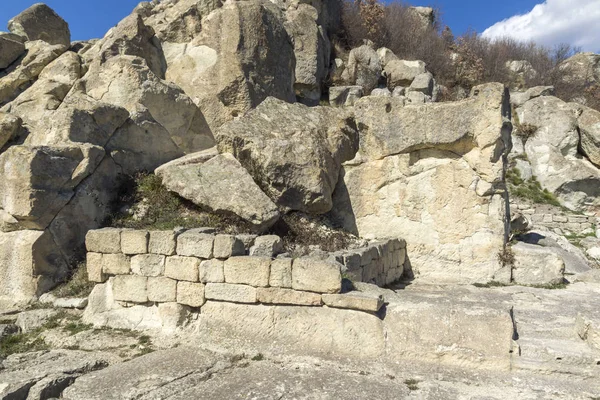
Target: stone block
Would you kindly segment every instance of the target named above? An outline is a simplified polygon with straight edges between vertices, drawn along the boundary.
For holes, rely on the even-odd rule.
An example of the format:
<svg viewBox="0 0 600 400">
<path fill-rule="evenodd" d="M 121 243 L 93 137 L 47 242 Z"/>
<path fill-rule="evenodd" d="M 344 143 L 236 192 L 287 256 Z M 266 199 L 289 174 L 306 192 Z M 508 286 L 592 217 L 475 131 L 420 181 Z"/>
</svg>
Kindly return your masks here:
<svg viewBox="0 0 600 400">
<path fill-rule="evenodd" d="M 121 238 L 121 230 L 114 228 L 103 228 L 105 229 L 91 230 L 86 234 L 85 242 L 87 251 L 89 252 L 104 253 L 121 253 L 121 246 L 120 242 Z"/>
<path fill-rule="evenodd" d="M 359 269 L 351 271 L 347 271 L 343 273 L 343 278 L 346 279 L 350 280 L 352 282 L 363 282 L 363 269 L 362 267 Z"/>
<path fill-rule="evenodd" d="M 148 237 L 149 235 L 147 231 L 137 230 L 123 230 L 121 233 L 121 253 L 129 255 L 144 254 L 148 252 Z"/>
<path fill-rule="evenodd" d="M 254 245 L 250 249 L 250 255 L 258 257 L 274 257 L 283 252 L 283 243 L 280 237 L 275 235 L 258 236 L 254 241 Z"/>
<path fill-rule="evenodd" d="M 244 244 L 241 240 L 236 237 L 232 235 L 216 235 L 214 242 L 213 257 L 221 259 L 226 259 L 233 256 L 241 256 L 245 255 L 245 248 Z"/>
<path fill-rule="evenodd" d="M 144 303 L 148 302 L 147 283 L 148 278 L 144 276 L 132 275 L 117 275 L 114 279 L 112 284 L 113 288 L 113 295 L 115 300 L 134 303 Z"/>
<path fill-rule="evenodd" d="M 323 294 L 322 299 L 323 303 L 328 306 L 337 308 L 350 309 L 369 312 L 378 312 L 384 304 L 383 297 L 381 296 L 350 293 L 345 294 Z"/>
<path fill-rule="evenodd" d="M 236 235 L 236 239 L 237 238 L 243 242 L 245 250 L 245 252 L 249 252 L 250 249 L 254 244 L 255 239 L 259 236 L 252 234 L 239 234 L 241 235 Z"/>
<path fill-rule="evenodd" d="M 194 229 L 182 233 L 177 238 L 177 254 L 183 256 L 191 256 L 205 259 L 209 259 L 213 257 L 214 235 L 206 233 L 201 229 Z"/>
<path fill-rule="evenodd" d="M 292 288 L 296 290 L 311 291 L 321 293 L 339 293 L 341 290 L 341 264 L 336 262 L 319 260 L 307 258 L 299 258 L 293 260 L 292 269 Z"/>
<path fill-rule="evenodd" d="M 553 215 L 551 214 L 545 214 L 544 213 L 542 222 L 545 223 L 552 223 L 553 221 Z"/>
<path fill-rule="evenodd" d="M 207 283 L 205 289 L 205 295 L 206 299 L 224 301 L 238 303 L 257 303 L 257 289 L 251 286 L 234 284 L 220 283 Z"/>
<path fill-rule="evenodd" d="M 201 282 L 206 283 L 210 282 L 213 283 L 225 283 L 224 268 L 224 260 L 212 259 L 210 260 L 206 260 L 201 262 L 199 268 L 199 278 Z"/>
<path fill-rule="evenodd" d="M 274 287 L 291 288 L 292 284 L 292 258 L 282 258 L 280 259 L 276 259 L 271 261 L 270 275 L 269 282 L 269 286 Z"/>
<path fill-rule="evenodd" d="M 174 256 L 166 257 L 164 276 L 180 281 L 199 282 L 199 276 L 198 271 L 200 263 L 200 259 L 194 257 Z"/>
<path fill-rule="evenodd" d="M 532 215 L 531 216 L 531 221 L 534 223 L 539 223 L 543 222 L 544 218 L 544 215 L 542 214 L 534 214 Z"/>
<path fill-rule="evenodd" d="M 581 225 L 580 223 L 570 222 L 565 224 L 565 229 L 569 230 L 575 233 L 580 231 L 581 229 Z"/>
<path fill-rule="evenodd" d="M 106 281 L 107 277 L 103 272 L 102 263 L 102 254 L 98 253 L 88 252 L 86 256 L 86 264 L 88 279 L 91 282 L 102 283 Z"/>
<path fill-rule="evenodd" d="M 174 255 L 176 251 L 176 235 L 174 231 L 151 231 L 149 234 L 148 252 L 154 254 L 165 255 L 167 256 Z"/>
<path fill-rule="evenodd" d="M 201 283 L 198 283 L 181 281 L 177 283 L 177 303 L 185 305 L 192 307 L 201 307 L 205 302 L 205 285 Z"/>
<path fill-rule="evenodd" d="M 294 305 L 309 306 L 319 306 L 322 304 L 321 299 L 321 295 L 316 293 L 292 290 L 293 289 L 277 288 L 270 287 L 272 288 L 257 288 L 257 296 L 258 302 L 268 304 Z"/>
<path fill-rule="evenodd" d="M 552 249 L 523 243 L 519 243 L 511 247 L 515 258 L 512 274 L 514 283 L 525 285 L 550 285 L 563 283 L 564 277 L 565 265 L 561 256 Z"/>
<path fill-rule="evenodd" d="M 267 257 L 258 257 L 245 256 L 241 257 L 232 257 L 225 261 L 224 268 L 225 282 L 235 284 L 244 284 L 256 287 L 267 287 L 269 283 L 270 267 L 271 259 Z"/>
<path fill-rule="evenodd" d="M 159 302 L 163 303 L 170 302 L 175 302 L 177 294 L 177 281 L 169 278 L 163 277 L 149 277 L 147 283 L 147 292 L 148 300 L 154 302 Z"/>
<path fill-rule="evenodd" d="M 343 255 L 343 265 L 345 266 L 345 270 L 356 270 L 361 268 L 361 255 L 356 253 L 349 253 Z"/>
<path fill-rule="evenodd" d="M 571 223 L 584 223 L 588 222 L 588 217 L 586 216 L 574 215 L 572 215 L 568 217 L 568 221 Z"/>
<path fill-rule="evenodd" d="M 556 222 L 560 223 L 564 223 L 568 222 L 568 218 L 566 216 L 560 215 L 554 215 L 553 217 L 553 221 Z"/>
<path fill-rule="evenodd" d="M 150 277 L 155 277 L 160 276 L 164 274 L 165 264 L 165 256 L 161 255 L 151 254 L 143 254 L 139 255 L 136 255 L 131 258 L 131 270 L 133 274 Z"/>
<path fill-rule="evenodd" d="M 403 274 L 404 270 L 403 264 L 399 266 L 390 269 L 387 273 L 385 279 L 385 285 L 388 285 L 396 282 L 400 280 Z"/>
<path fill-rule="evenodd" d="M 102 270 L 104 274 L 113 275 L 128 275 L 131 271 L 131 263 L 129 257 L 123 254 L 104 254 L 102 257 Z"/>
</svg>

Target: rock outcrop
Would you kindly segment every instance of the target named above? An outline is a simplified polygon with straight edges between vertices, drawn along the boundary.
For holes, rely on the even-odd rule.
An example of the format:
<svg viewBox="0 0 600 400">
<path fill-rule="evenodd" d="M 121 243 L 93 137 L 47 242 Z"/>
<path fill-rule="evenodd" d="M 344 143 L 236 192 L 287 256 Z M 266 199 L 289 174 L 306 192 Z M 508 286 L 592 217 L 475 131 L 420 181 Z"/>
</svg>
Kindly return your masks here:
<svg viewBox="0 0 600 400">
<path fill-rule="evenodd" d="M 510 268 L 505 268 L 496 257 L 503 247 L 507 221 L 503 184 L 504 159 L 510 148 L 510 110 L 507 96 L 501 84 L 491 84 L 474 88 L 470 98 L 461 102 L 438 104 L 404 106 L 400 98 L 368 97 L 359 100 L 355 105 L 356 121 L 360 135 L 360 148 L 356 158 L 344 165 L 334 196 L 333 214 L 340 220 L 345 228 L 364 237 L 404 236 L 408 244 L 408 253 L 415 276 L 430 282 L 467 282 L 510 281 Z"/>
<path fill-rule="evenodd" d="M 300 104 L 289 104 L 274 98 L 269 98 L 258 107 L 242 118 L 225 125 L 216 133 L 219 151 L 233 154 L 248 171 L 266 193 L 277 205 L 286 210 L 295 210 L 318 214 L 327 213 L 332 207 L 331 197 L 338 179 L 341 163 L 354 157 L 358 144 L 358 137 L 351 114 L 343 110 L 326 107 L 307 107 Z"/>
<path fill-rule="evenodd" d="M 70 32 L 68 24 L 49 7 L 42 3 L 37 3 L 10 20 L 8 23 L 8 29 L 14 34 L 24 37 L 29 41 L 41 40 L 51 45 L 55 45 L 70 46 Z"/>
</svg>

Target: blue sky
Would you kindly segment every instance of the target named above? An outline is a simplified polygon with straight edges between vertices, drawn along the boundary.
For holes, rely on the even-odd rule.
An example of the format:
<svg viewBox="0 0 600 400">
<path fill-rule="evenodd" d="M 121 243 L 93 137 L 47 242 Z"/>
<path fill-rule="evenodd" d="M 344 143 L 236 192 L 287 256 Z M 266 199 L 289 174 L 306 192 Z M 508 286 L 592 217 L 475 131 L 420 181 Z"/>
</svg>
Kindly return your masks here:
<svg viewBox="0 0 600 400">
<path fill-rule="evenodd" d="M 522 40 L 533 40 L 549 46 L 564 42 L 578 45 L 589 51 L 598 51 L 597 40 L 600 35 L 600 0 L 505 0 L 501 1 L 481 0 L 412 0 L 408 3 L 419 6 L 434 6 L 441 9 L 443 22 L 451 27 L 455 35 L 463 34 L 467 29 L 472 29 L 490 38 L 509 35 Z M 101 37 L 113 26 L 130 13 L 140 0 L 46 0 L 47 4 L 51 7 L 69 23 L 73 41 Z M 9 19 L 36 2 L 36 0 L 2 0 L 0 11 L 0 30 L 5 30 Z"/>
</svg>

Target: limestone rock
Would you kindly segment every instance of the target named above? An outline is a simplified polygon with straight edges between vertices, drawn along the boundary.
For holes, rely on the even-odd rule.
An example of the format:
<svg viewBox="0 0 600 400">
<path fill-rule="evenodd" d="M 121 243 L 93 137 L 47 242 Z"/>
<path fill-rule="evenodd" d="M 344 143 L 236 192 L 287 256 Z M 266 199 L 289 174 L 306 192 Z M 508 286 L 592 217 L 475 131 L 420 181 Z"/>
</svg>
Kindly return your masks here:
<svg viewBox="0 0 600 400">
<path fill-rule="evenodd" d="M 205 292 L 206 299 L 237 303 L 257 303 L 257 289 L 251 286 L 235 284 L 219 283 L 206 283 Z"/>
<path fill-rule="evenodd" d="M 136 303 L 146 303 L 148 300 L 147 284 L 148 280 L 147 276 L 129 275 L 119 275 L 114 278 L 113 285 L 114 300 Z"/>
<path fill-rule="evenodd" d="M 198 283 L 179 281 L 181 282 L 177 282 L 177 301 L 178 303 L 192 307 L 201 307 L 205 302 L 205 285 L 202 283 Z"/>
<path fill-rule="evenodd" d="M 228 152 L 234 155 L 258 183 L 269 197 L 280 207 L 312 213 L 326 213 L 332 208 L 331 195 L 337 181 L 341 163 L 353 158 L 356 150 L 357 138 L 350 115 L 346 111 L 324 107 L 309 108 L 299 104 L 289 104 L 274 98 L 269 98 L 258 107 L 239 120 L 233 121 L 222 127 L 217 134 L 218 147 L 221 152 Z"/>
<path fill-rule="evenodd" d="M 209 259 L 213 257 L 214 235 L 206 233 L 204 229 L 200 228 L 198 229 L 193 229 L 185 231 L 177 237 L 177 254 L 183 256 L 196 257 L 205 259 Z"/>
<path fill-rule="evenodd" d="M 270 265 L 271 261 L 270 257 L 249 257 L 244 256 L 240 257 L 232 257 L 224 261 L 224 270 L 225 282 L 233 284 L 242 284 L 257 287 L 266 287 L 269 285 Z"/>
<path fill-rule="evenodd" d="M 294 86 L 296 95 L 299 101 L 307 105 L 318 105 L 321 98 L 321 87 L 327 75 L 331 50 L 329 40 L 325 29 L 317 25 L 318 11 L 310 4 L 299 4 L 297 9 L 290 8 L 287 12 L 285 26 L 288 33 L 294 44 L 294 52 L 296 61 Z"/>
<path fill-rule="evenodd" d="M 418 75 L 426 73 L 426 64 L 422 61 L 391 60 L 386 65 L 384 71 L 387 77 L 388 83 L 388 87 L 392 90 L 398 86 L 406 87 L 411 85 L 411 84 Z"/>
<path fill-rule="evenodd" d="M 377 50 L 377 53 L 381 63 L 382 69 L 385 69 L 386 65 L 391 61 L 400 59 L 393 53 L 393 51 L 387 48 L 383 47 Z"/>
<path fill-rule="evenodd" d="M 167 257 L 166 260 L 164 275 L 176 280 L 183 281 L 198 282 L 198 271 L 200 263 L 200 259 L 193 257 L 173 256 L 171 257 Z"/>
<path fill-rule="evenodd" d="M 290 305 L 313 306 L 320 306 L 322 303 L 320 294 L 280 288 L 257 288 L 257 296 L 258 302 L 265 304 L 285 304 Z"/>
<path fill-rule="evenodd" d="M 350 51 L 348 63 L 347 67 L 348 81 L 351 85 L 361 86 L 365 94 L 370 94 L 372 90 L 377 87 L 382 71 L 381 61 L 380 60 L 378 54 L 371 46 L 364 45 Z"/>
<path fill-rule="evenodd" d="M 357 100 L 363 96 L 363 88 L 360 86 L 333 86 L 329 88 L 329 99 L 330 105 L 335 107 L 350 106 L 354 106 Z"/>
<path fill-rule="evenodd" d="M 341 290 L 341 266 L 339 263 L 330 261 L 323 261 L 307 258 L 299 258 L 293 260 L 292 269 L 292 288 L 296 290 L 307 291 L 322 293 L 339 293 Z"/>
<path fill-rule="evenodd" d="M 499 264 L 495 256 L 502 248 L 507 227 L 504 201 L 502 197 L 503 155 L 510 151 L 510 128 L 508 99 L 501 84 L 491 84 L 474 88 L 473 97 L 459 102 L 403 106 L 398 98 L 365 97 L 355 105 L 356 121 L 360 131 L 360 149 L 355 159 L 344 166 L 334 196 L 333 216 L 349 231 L 366 238 L 402 237 L 406 239 L 409 262 L 406 274 L 414 273 L 421 280 L 432 282 L 469 282 L 510 281 L 510 269 Z"/>
<path fill-rule="evenodd" d="M 214 157 L 205 162 L 193 163 L 182 165 L 165 165 L 156 170 L 157 175 L 161 177 L 164 185 L 170 190 L 200 206 L 218 213 L 232 213 L 249 222 L 259 231 L 267 229 L 279 219 L 279 213 L 275 205 L 256 184 L 252 178 L 237 160 L 230 154 L 222 154 Z"/>
<path fill-rule="evenodd" d="M 27 38 L 28 41 L 42 40 L 52 45 L 57 45 L 70 46 L 70 32 L 68 24 L 49 7 L 42 3 L 37 3 L 27 9 L 13 18 L 8 23 L 8 29 L 13 33 Z"/>
<path fill-rule="evenodd" d="M 420 92 L 427 96 L 432 96 L 435 82 L 431 73 L 427 72 L 422 74 L 417 75 L 413 81 L 410 85 L 410 91 L 415 91 Z"/>
<path fill-rule="evenodd" d="M 0 106 L 10 102 L 26 89 L 39 75 L 45 67 L 65 52 L 67 46 L 61 45 L 51 45 L 42 41 L 34 41 L 26 43 L 27 53 L 18 65 L 13 65 L 0 74 Z"/>
<path fill-rule="evenodd" d="M 589 83 L 600 82 L 600 55 L 588 52 L 583 53 L 579 53 L 569 58 L 559 65 L 559 68 L 566 74 L 565 81 L 568 82 L 580 82 Z"/>
<path fill-rule="evenodd" d="M 378 312 L 384 304 L 382 296 L 371 296 L 360 294 L 348 293 L 346 294 L 326 294 L 322 295 L 323 303 L 328 306 L 331 307 L 371 312 Z"/>
<path fill-rule="evenodd" d="M 107 253 L 121 253 L 121 230 L 116 228 L 102 228 L 104 229 L 91 230 L 86 234 L 85 241 L 86 247 L 88 252 Z"/>
<path fill-rule="evenodd" d="M 17 135 L 21 128 L 22 120 L 15 116 L 4 112 L 0 112 L 0 149 L 10 140 Z"/>
<path fill-rule="evenodd" d="M 223 124 L 255 107 L 269 96 L 291 102 L 295 101 L 294 88 L 295 76 L 294 51 L 293 44 L 284 26 L 285 19 L 281 10 L 273 2 L 260 0 L 248 2 L 227 2 L 202 19 L 202 32 L 189 43 L 163 44 L 168 67 L 166 79 L 180 86 L 199 106 L 206 118 L 211 129 L 215 130 Z"/>
<path fill-rule="evenodd" d="M 0 173 L 4 178 L 0 184 L 0 208 L 14 217 L 19 222 L 9 230 L 18 228 L 33 229 L 45 229 L 57 214 L 70 200 L 74 194 L 74 188 L 98 166 L 104 155 L 103 149 L 91 146 L 81 147 L 77 146 L 67 147 L 40 147 L 12 146 L 0 156 Z"/>
<path fill-rule="evenodd" d="M 42 327 L 49 319 L 57 315 L 58 311 L 51 309 L 40 309 L 38 310 L 34 310 L 21 312 L 17 317 L 15 324 L 20 328 L 23 333 L 26 333 Z"/>
<path fill-rule="evenodd" d="M 127 174 L 143 169 L 152 170 L 160 165 L 189 153 L 206 149 L 214 146 L 214 139 L 201 112 L 188 96 L 177 86 L 161 80 L 149 69 L 145 59 L 132 56 L 115 56 L 102 63 L 94 63 L 82 83 L 86 93 L 96 100 L 122 107 L 130 112 L 130 119 L 116 131 L 106 146 L 111 155 Z"/>
<path fill-rule="evenodd" d="M 6 33 L 0 33 L 0 70 L 5 69 L 20 57 L 25 51 L 25 46 L 23 42 L 17 39 L 13 35 Z"/>
<path fill-rule="evenodd" d="M 599 168 L 600 168 L 600 112 L 586 107 L 582 107 L 583 112 L 578 119 L 578 124 L 581 137 L 580 145 L 582 150 L 589 160 Z"/>
<path fill-rule="evenodd" d="M 513 271 L 513 279 L 515 283 L 526 285 L 551 285 L 563 283 L 565 266 L 564 262 L 560 256 L 550 249 L 523 243 L 519 243 L 511 247 L 514 254 L 515 260 Z"/>
<path fill-rule="evenodd" d="M 267 235 L 265 236 L 260 236 L 255 239 L 254 244 L 250 249 L 250 256 L 267 257 L 275 257 L 283 252 L 283 243 L 280 237 L 275 235 Z"/>
</svg>

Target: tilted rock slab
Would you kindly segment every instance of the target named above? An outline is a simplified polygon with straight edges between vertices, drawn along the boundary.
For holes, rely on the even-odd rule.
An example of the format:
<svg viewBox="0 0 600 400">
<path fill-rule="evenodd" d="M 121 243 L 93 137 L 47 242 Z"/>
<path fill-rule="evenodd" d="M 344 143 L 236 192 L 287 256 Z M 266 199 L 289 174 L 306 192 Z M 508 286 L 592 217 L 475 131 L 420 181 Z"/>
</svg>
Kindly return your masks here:
<svg viewBox="0 0 600 400">
<path fill-rule="evenodd" d="M 22 38 L 16 35 L 3 32 L 0 32 L 0 70 L 6 68 L 19 58 L 26 50 Z"/>
<path fill-rule="evenodd" d="M 232 153 L 248 171 L 269 197 L 279 206 L 285 209 L 319 214 L 329 212 L 332 206 L 331 196 L 337 182 L 341 163 L 353 158 L 357 148 L 357 135 L 351 115 L 347 111 L 325 107 L 310 108 L 300 104 L 289 104 L 274 98 L 270 98 L 242 118 L 224 125 L 217 133 L 218 148 L 223 153 Z"/>
<path fill-rule="evenodd" d="M 48 6 L 42 3 L 37 3 L 32 6 L 13 18 L 8 23 L 8 28 L 11 32 L 20 36 L 26 37 L 28 41 L 42 40 L 52 45 L 57 45 L 70 46 L 70 32 L 68 24 Z"/>
<path fill-rule="evenodd" d="M 172 166 L 168 164 L 157 169 L 156 174 L 161 177 L 164 185 L 170 190 L 200 206 L 216 212 L 222 212 L 233 213 L 252 224 L 257 230 L 262 231 L 273 225 L 279 218 L 279 213 L 275 205 L 256 184 L 252 178 L 239 162 L 230 154 L 213 155 L 209 160 L 179 165 L 176 159 Z M 191 155 L 187 158 L 195 156 Z"/>
<path fill-rule="evenodd" d="M 367 238 L 402 237 L 406 239 L 408 257 L 414 274 L 426 282 L 469 282 L 510 281 L 510 269 L 502 266 L 495 256 L 502 250 L 507 230 L 507 218 L 503 190 L 503 155 L 509 151 L 511 126 L 508 102 L 503 86 L 498 83 L 475 87 L 470 98 L 461 102 L 406 106 L 397 98 L 368 97 L 359 100 L 355 106 L 356 122 L 360 132 L 360 149 L 355 159 L 344 165 L 334 196 L 333 215 L 349 230 Z"/>
</svg>

